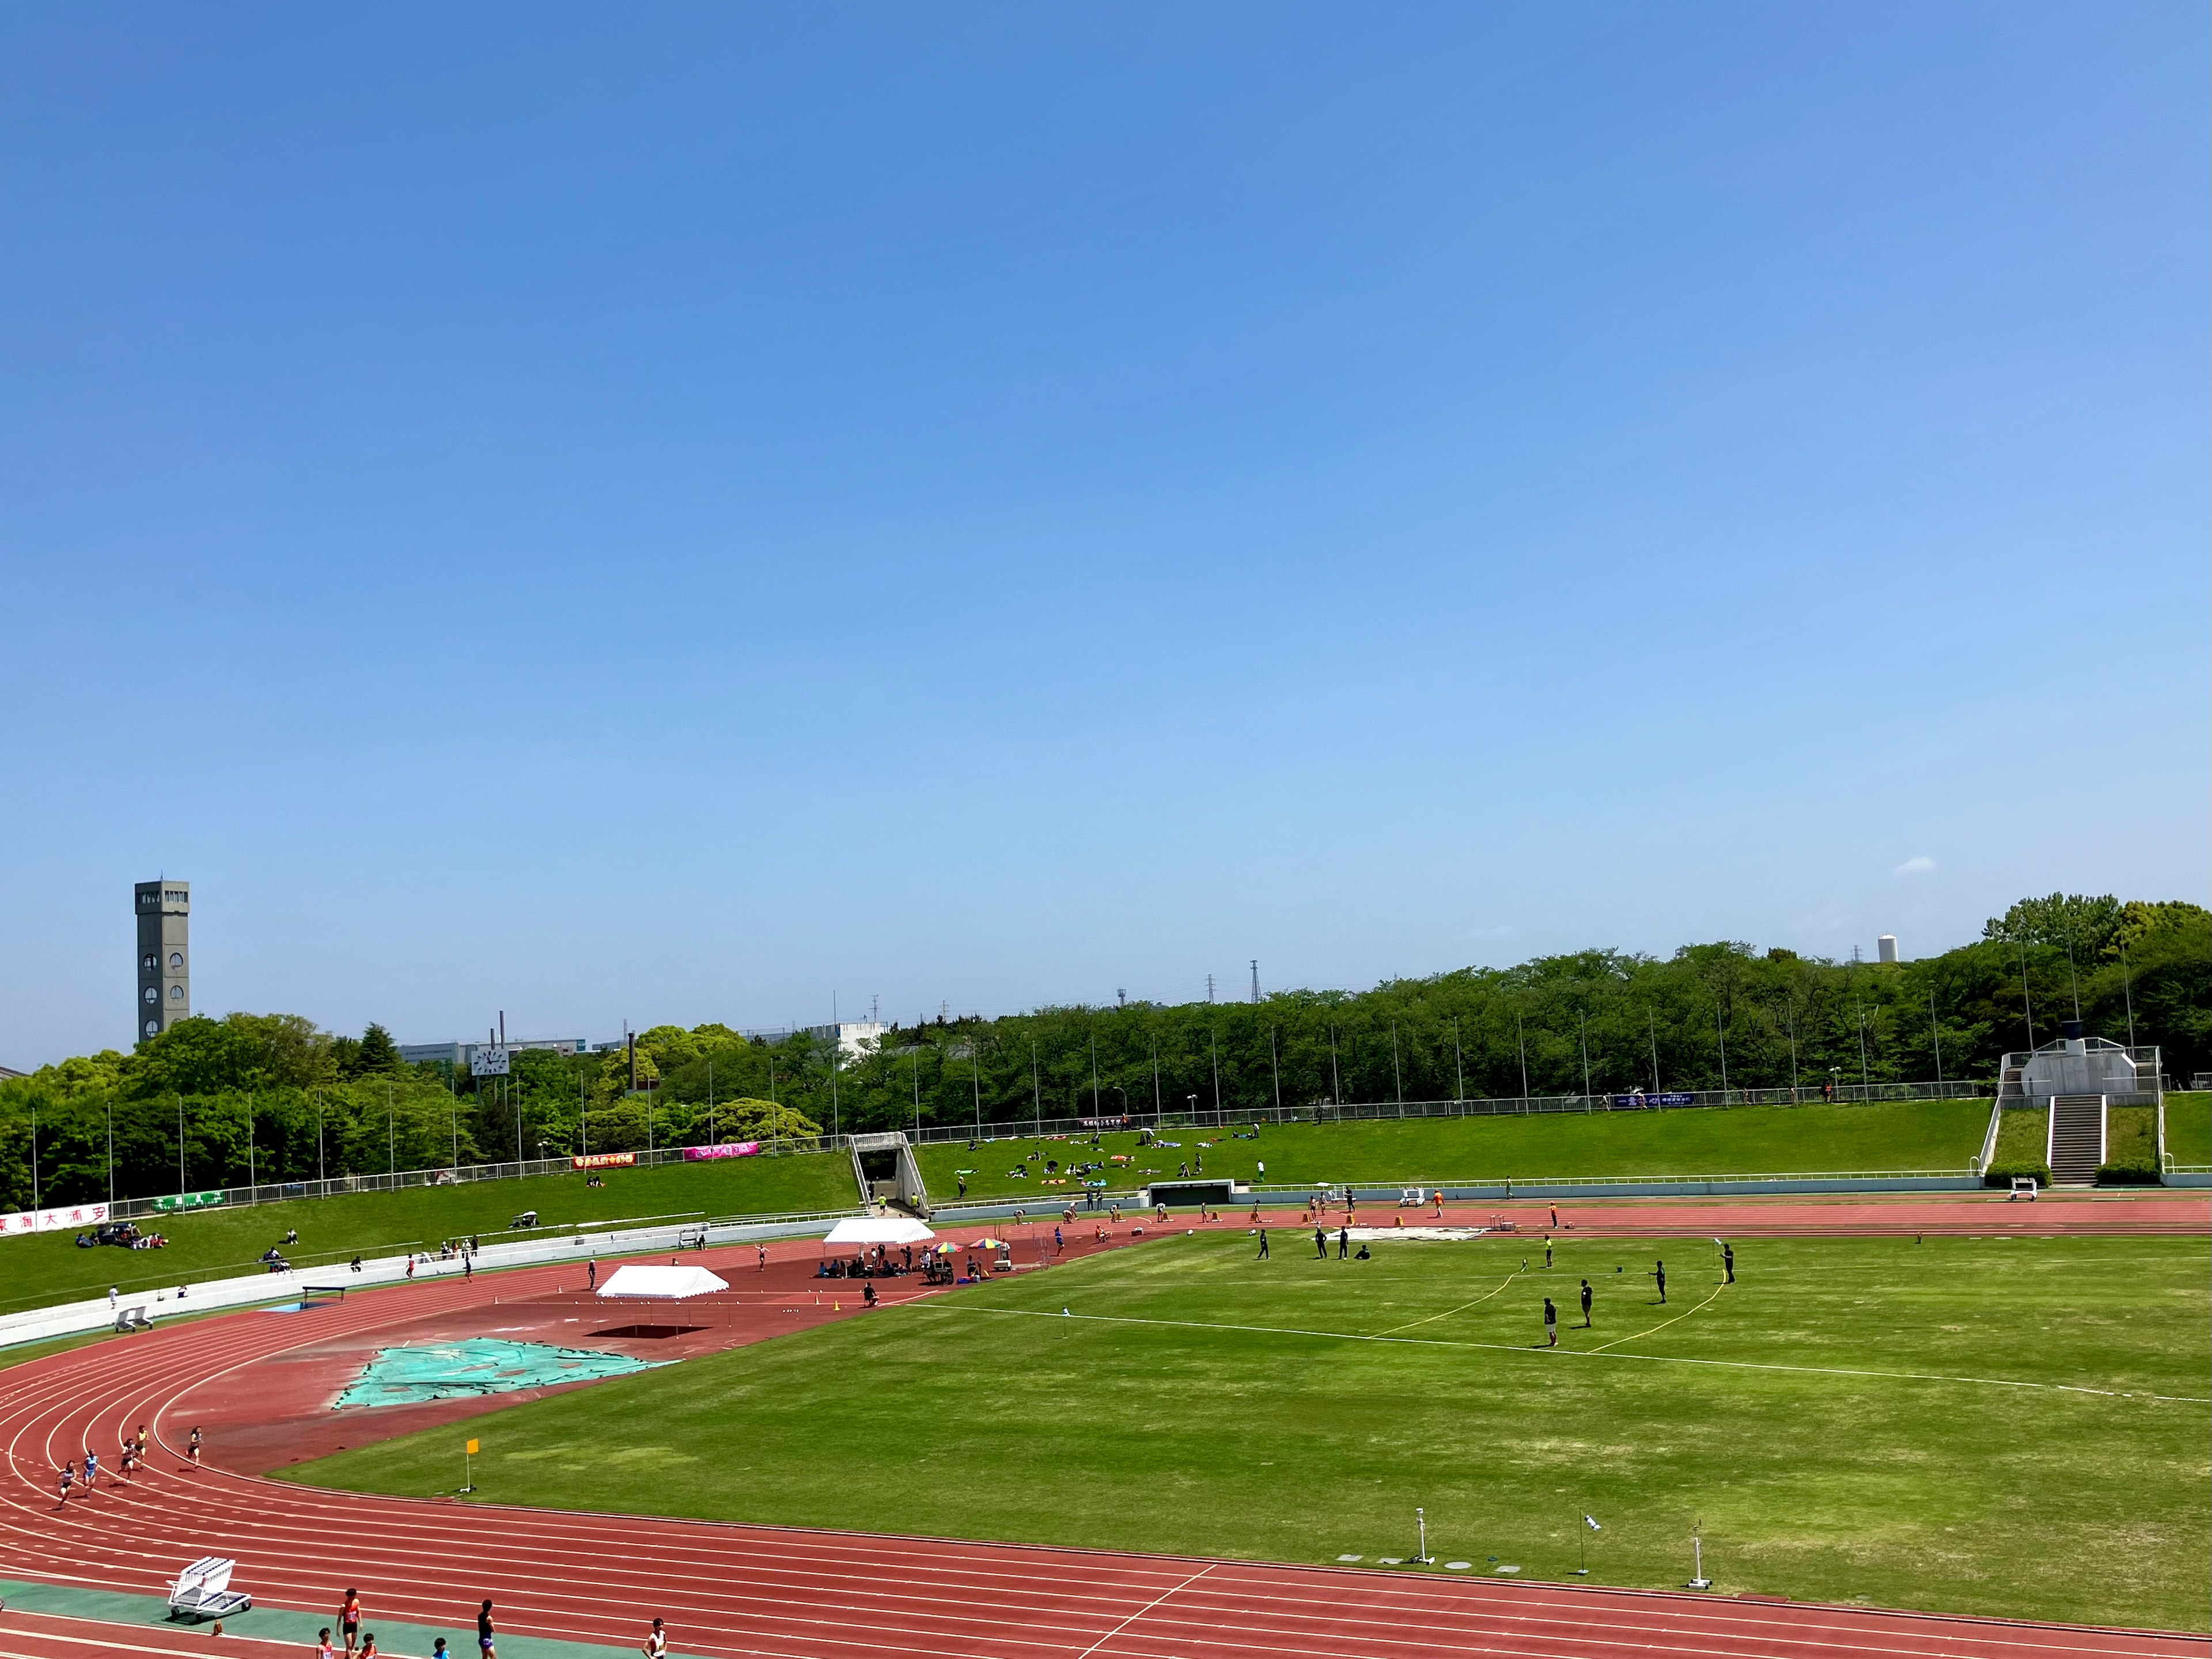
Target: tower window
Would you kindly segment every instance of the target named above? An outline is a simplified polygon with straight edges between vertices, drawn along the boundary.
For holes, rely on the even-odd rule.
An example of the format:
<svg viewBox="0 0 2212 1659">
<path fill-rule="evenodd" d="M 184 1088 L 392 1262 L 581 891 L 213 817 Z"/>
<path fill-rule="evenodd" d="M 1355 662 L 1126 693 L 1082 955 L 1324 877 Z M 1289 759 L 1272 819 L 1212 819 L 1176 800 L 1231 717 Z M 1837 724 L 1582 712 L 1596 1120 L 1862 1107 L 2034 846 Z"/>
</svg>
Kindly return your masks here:
<svg viewBox="0 0 2212 1659">
<path fill-rule="evenodd" d="M 149 1038 L 159 1034 L 160 1025 L 157 1020 L 150 1019 L 146 1022 L 144 1029 L 144 1035 Z"/>
<path fill-rule="evenodd" d="M 173 985 L 170 988 L 170 1000 L 173 1002 L 181 1002 L 185 997 L 184 987 Z"/>
<path fill-rule="evenodd" d="M 158 1002 L 158 992 L 155 987 L 149 986 L 145 988 L 143 994 L 144 1000 L 149 1006 Z"/>
<path fill-rule="evenodd" d="M 174 972 L 182 970 L 185 963 L 182 952 L 173 951 L 169 956 L 168 963 L 170 969 Z"/>
<path fill-rule="evenodd" d="M 142 960 L 142 968 L 144 972 L 150 974 L 155 971 L 158 966 L 158 958 L 154 953 L 148 953 Z"/>
</svg>

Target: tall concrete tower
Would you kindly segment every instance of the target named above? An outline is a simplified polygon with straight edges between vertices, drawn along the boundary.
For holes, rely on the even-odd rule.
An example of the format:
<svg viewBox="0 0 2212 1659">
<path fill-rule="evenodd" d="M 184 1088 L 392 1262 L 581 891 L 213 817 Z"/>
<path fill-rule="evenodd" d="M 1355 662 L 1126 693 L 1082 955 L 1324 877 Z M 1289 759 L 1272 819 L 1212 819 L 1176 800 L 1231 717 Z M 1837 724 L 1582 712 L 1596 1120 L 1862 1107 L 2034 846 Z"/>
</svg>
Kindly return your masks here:
<svg viewBox="0 0 2212 1659">
<path fill-rule="evenodd" d="M 189 883 L 167 879 L 134 885 L 138 947 L 137 1000 L 133 1024 L 141 1041 L 158 1035 L 171 1024 L 190 1015 Z"/>
</svg>

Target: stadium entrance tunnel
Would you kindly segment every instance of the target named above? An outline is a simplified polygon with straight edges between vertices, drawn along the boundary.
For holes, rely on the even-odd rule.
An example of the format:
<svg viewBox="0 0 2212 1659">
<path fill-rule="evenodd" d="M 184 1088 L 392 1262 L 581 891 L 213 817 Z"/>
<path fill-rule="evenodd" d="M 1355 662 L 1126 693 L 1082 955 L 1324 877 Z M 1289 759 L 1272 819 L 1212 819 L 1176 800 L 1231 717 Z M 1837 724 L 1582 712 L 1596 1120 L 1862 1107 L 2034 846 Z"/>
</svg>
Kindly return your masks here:
<svg viewBox="0 0 2212 1659">
<path fill-rule="evenodd" d="M 477 1337 L 459 1342 L 381 1349 L 334 1403 L 333 1408 L 413 1404 L 595 1380 L 653 1367 L 659 1363 L 611 1352 Z"/>
</svg>

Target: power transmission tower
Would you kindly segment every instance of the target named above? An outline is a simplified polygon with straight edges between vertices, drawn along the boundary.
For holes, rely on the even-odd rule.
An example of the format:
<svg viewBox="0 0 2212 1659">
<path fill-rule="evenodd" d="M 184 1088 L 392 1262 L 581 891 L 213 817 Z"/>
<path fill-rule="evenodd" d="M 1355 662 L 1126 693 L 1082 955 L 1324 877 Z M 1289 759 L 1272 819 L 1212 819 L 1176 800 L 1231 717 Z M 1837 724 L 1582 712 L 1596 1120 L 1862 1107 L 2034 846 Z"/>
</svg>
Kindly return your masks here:
<svg viewBox="0 0 2212 1659">
<path fill-rule="evenodd" d="M 1256 959 L 1251 959 L 1251 1000 L 1255 1004 L 1260 1002 L 1261 997 Z"/>
<path fill-rule="evenodd" d="M 1206 975 L 1207 1002 L 1211 1003 L 1215 1000 L 1215 981 L 1214 975 L 1210 973 Z"/>
</svg>

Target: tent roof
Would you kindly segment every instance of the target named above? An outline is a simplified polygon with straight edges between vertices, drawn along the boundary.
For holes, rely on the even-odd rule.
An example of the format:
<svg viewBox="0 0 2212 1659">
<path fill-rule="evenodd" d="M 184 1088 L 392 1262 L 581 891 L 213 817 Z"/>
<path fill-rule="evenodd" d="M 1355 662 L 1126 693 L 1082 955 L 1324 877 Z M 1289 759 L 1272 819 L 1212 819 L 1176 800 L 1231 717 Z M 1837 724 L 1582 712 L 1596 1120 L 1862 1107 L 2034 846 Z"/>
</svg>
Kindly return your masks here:
<svg viewBox="0 0 2212 1659">
<path fill-rule="evenodd" d="M 619 1267 L 597 1291 L 599 1297 L 649 1297 L 663 1299 L 683 1299 L 728 1288 L 726 1280 L 700 1267 L 628 1265 Z"/>
<path fill-rule="evenodd" d="M 826 1244 L 876 1244 L 901 1245 L 927 1241 L 935 1237 L 929 1228 L 915 1219 L 895 1218 L 854 1218 L 839 1221 L 826 1236 Z"/>
</svg>

